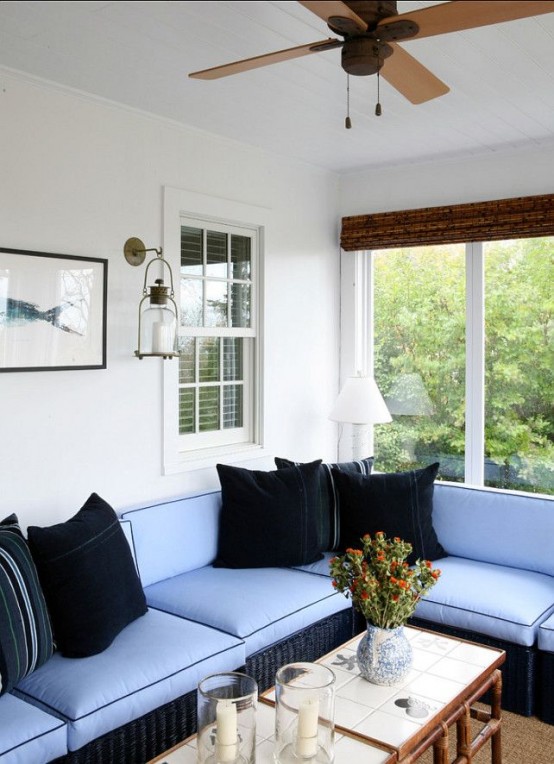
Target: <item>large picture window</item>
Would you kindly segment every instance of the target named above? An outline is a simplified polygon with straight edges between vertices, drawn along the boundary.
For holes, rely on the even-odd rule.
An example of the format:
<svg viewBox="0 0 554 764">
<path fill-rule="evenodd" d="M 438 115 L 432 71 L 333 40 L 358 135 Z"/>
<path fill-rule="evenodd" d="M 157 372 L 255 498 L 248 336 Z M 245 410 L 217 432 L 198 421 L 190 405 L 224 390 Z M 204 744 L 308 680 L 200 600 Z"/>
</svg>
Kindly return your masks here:
<svg viewBox="0 0 554 764">
<path fill-rule="evenodd" d="M 342 219 L 342 376 L 357 371 L 373 373 L 393 415 L 393 424 L 376 426 L 373 441 L 377 470 L 400 470 L 440 461 L 440 478 L 473 484 L 554 495 L 554 304 L 552 288 L 554 281 L 554 194 L 349 216 Z"/>
<path fill-rule="evenodd" d="M 371 259 L 373 286 L 373 344 L 375 377 L 393 416 L 393 424 L 376 427 L 375 438 L 376 469 L 387 471 L 407 469 L 439 460 L 441 478 L 455 481 L 478 482 L 488 486 L 554 494 L 554 302 L 551 289 L 554 282 L 554 237 L 467 244 L 379 250 L 366 254 Z M 469 433 L 466 423 L 478 432 Z"/>
</svg>

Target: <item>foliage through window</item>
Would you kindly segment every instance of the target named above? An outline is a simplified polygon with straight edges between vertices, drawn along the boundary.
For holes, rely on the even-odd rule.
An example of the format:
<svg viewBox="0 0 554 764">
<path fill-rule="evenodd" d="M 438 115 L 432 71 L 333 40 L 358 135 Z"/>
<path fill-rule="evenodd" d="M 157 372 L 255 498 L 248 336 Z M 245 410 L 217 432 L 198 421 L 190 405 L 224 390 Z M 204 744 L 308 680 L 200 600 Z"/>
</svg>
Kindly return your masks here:
<svg viewBox="0 0 554 764">
<path fill-rule="evenodd" d="M 250 229 L 183 219 L 181 226 L 179 365 L 179 430 L 184 450 L 254 442 L 254 381 L 256 329 L 255 320 L 255 287 L 257 255 L 257 233 Z"/>
<path fill-rule="evenodd" d="M 483 422 L 481 465 L 484 485 L 554 494 L 554 245 L 554 237 L 491 242 L 481 245 L 449 245 L 372 251 L 374 363 L 375 377 L 393 416 L 393 424 L 375 427 L 376 469 L 386 471 L 407 469 L 440 460 L 442 479 L 468 482 L 465 466 L 474 455 L 467 453 L 466 422 Z M 467 395 L 469 374 L 481 373 L 482 369 L 482 404 Z M 484 343 L 469 351 L 467 338 L 484 333 Z M 476 264 L 476 274 L 466 277 L 468 257 Z M 484 283 L 484 310 L 479 298 Z"/>
</svg>

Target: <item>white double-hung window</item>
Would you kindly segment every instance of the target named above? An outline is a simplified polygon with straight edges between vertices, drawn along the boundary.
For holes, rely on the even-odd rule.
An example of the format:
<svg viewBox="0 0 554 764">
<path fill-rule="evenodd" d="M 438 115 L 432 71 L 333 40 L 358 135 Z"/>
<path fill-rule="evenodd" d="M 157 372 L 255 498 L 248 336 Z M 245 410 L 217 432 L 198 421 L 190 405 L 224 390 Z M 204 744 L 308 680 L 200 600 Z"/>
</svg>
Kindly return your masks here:
<svg viewBox="0 0 554 764">
<path fill-rule="evenodd" d="M 182 215 L 180 222 L 180 300 L 178 414 L 179 450 L 186 452 L 249 444 L 256 442 L 257 296 L 258 254 L 258 229 L 195 219 Z"/>
</svg>

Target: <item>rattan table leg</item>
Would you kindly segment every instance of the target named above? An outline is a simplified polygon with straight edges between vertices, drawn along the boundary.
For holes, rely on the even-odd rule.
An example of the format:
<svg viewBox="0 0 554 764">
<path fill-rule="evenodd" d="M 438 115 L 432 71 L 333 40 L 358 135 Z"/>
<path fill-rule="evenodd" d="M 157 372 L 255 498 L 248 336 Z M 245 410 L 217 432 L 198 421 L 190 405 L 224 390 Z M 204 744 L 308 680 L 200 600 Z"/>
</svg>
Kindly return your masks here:
<svg viewBox="0 0 554 764">
<path fill-rule="evenodd" d="M 492 720 L 496 720 L 497 725 L 491 737 L 491 758 L 492 764 L 502 764 L 501 728 L 501 706 L 502 684 L 502 676 L 501 671 L 497 669 L 494 675 L 494 682 L 492 686 L 491 711 Z"/>
<path fill-rule="evenodd" d="M 433 743 L 433 764 L 448 764 L 449 752 L 449 730 L 448 726 L 445 722 L 441 722 L 442 732 L 441 736 Z"/>
<path fill-rule="evenodd" d="M 469 764 L 472 762 L 472 748 L 471 725 L 471 719 L 470 706 L 467 702 L 463 704 L 463 712 L 457 721 L 457 755 L 460 760 L 465 761 Z"/>
</svg>

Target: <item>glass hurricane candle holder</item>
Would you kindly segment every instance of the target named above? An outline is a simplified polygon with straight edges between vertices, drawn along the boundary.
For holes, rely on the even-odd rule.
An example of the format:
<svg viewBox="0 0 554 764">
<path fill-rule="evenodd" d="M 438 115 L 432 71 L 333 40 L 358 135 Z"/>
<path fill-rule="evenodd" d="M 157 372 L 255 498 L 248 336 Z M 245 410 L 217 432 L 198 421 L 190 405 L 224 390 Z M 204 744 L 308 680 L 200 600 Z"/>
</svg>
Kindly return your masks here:
<svg viewBox="0 0 554 764">
<path fill-rule="evenodd" d="M 325 666 L 318 664 L 300 662 L 287 665 L 279 669 L 276 675 L 275 691 L 276 695 L 276 718 L 274 760 L 278 764 L 301 764 L 301 762 L 317 764 L 330 764 L 334 759 L 334 714 L 335 676 L 332 670 Z"/>
<path fill-rule="evenodd" d="M 252 678 L 239 672 L 230 672 L 208 676 L 199 683 L 197 694 L 197 718 L 198 722 L 197 753 L 198 764 L 255 764 L 255 755 L 256 712 L 258 697 L 258 689 L 256 681 Z"/>
</svg>

